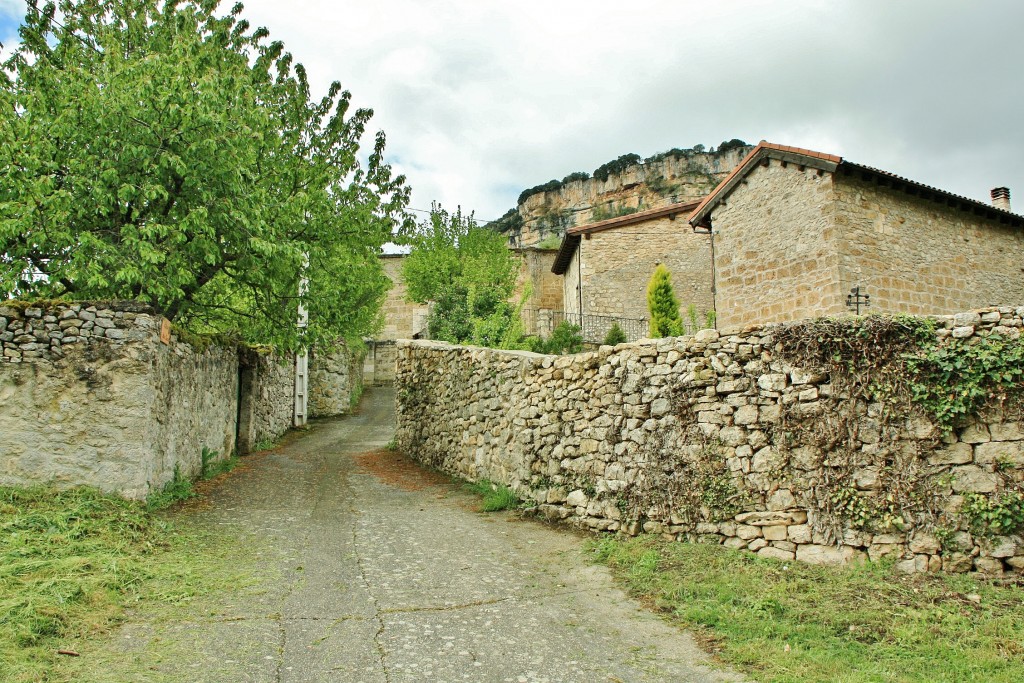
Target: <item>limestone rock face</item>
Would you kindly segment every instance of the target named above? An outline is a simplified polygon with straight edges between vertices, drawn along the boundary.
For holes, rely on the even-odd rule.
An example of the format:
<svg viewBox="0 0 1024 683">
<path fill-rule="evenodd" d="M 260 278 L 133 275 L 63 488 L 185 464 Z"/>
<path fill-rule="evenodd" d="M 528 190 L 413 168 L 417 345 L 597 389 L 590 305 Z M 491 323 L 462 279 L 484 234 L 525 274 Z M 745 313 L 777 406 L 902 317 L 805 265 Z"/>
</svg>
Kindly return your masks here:
<svg viewBox="0 0 1024 683">
<path fill-rule="evenodd" d="M 628 167 L 620 173 L 613 173 L 605 180 L 594 178 L 572 181 L 556 190 L 532 194 L 515 208 L 522 224 L 513 227 L 506 225 L 501 226 L 508 236 L 511 246 L 532 247 L 551 237 L 561 238 L 567 229 L 630 212 L 659 208 L 670 204 L 700 199 L 710 193 L 739 163 L 753 147 L 747 146 L 732 149 L 720 154 L 694 152 Z"/>
</svg>

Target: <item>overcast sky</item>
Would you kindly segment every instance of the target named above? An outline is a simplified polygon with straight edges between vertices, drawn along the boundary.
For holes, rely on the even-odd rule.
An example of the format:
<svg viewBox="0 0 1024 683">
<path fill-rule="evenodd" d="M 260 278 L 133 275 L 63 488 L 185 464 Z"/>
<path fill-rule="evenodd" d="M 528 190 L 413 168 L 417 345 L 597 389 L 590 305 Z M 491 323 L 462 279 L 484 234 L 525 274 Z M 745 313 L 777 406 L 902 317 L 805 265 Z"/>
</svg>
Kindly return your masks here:
<svg viewBox="0 0 1024 683">
<path fill-rule="evenodd" d="M 1024 78 L 1024 3 L 1017 0 L 787 0 L 778 2 L 727 0 L 563 0 L 500 2 L 481 0 L 247 0 L 245 15 L 253 24 L 267 26 L 307 68 L 316 85 L 338 80 L 353 93 L 355 104 L 376 110 L 371 127 L 387 132 L 389 161 L 410 180 L 414 208 L 429 208 L 431 200 L 476 211 L 478 219 L 494 219 L 513 206 L 520 190 L 578 170 L 588 170 L 629 151 L 645 156 L 674 147 L 711 146 L 735 137 L 753 143 L 762 139 L 829 152 L 986 202 L 991 187 L 1009 185 L 1018 210 L 1024 209 Z M 18 0 L 0 0 L 0 39 L 7 44 L 22 5 Z"/>
</svg>

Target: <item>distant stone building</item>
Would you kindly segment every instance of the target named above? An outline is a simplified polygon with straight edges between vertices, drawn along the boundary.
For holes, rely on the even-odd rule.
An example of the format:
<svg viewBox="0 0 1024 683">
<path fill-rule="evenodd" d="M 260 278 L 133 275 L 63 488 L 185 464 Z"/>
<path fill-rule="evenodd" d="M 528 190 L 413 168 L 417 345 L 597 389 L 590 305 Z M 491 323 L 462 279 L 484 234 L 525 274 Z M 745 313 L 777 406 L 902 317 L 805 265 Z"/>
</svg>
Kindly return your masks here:
<svg viewBox="0 0 1024 683">
<path fill-rule="evenodd" d="M 522 315 L 525 331 L 529 334 L 540 334 L 545 335 L 550 332 L 550 323 L 553 311 L 559 311 L 563 308 L 562 278 L 552 270 L 558 253 L 556 249 L 522 248 L 513 250 L 520 259 L 520 272 L 517 279 L 516 290 L 516 301 L 529 286 L 532 295 L 524 307 Z"/>
<path fill-rule="evenodd" d="M 684 318 L 689 305 L 694 306 L 702 319 L 707 311 L 713 309 L 710 242 L 709 236 L 695 233 L 685 221 L 700 202 L 693 200 L 609 219 L 568 229 L 551 270 L 563 277 L 563 295 L 564 309 L 570 320 L 591 324 L 597 328 L 608 327 L 618 318 L 623 328 L 634 327 L 633 322 L 643 321 L 644 332 L 633 332 L 632 337 L 645 336 L 647 318 L 646 287 L 656 266 L 663 263 L 671 272 L 674 289 Z M 598 342 L 602 336 L 598 329 L 588 336 Z M 586 320 L 594 317 L 607 318 L 605 322 Z"/>
<path fill-rule="evenodd" d="M 384 319 L 384 327 L 375 339 L 369 342 L 363 368 L 365 382 L 369 384 L 390 383 L 394 378 L 396 355 L 395 340 L 421 338 L 426 336 L 427 318 L 429 310 L 428 306 L 409 301 L 407 297 L 407 288 L 401 276 L 401 269 L 404 258 L 404 254 L 385 254 L 380 257 L 384 271 L 393 284 L 381 309 Z"/>
<path fill-rule="evenodd" d="M 425 334 L 429 309 L 428 305 L 412 302 L 407 297 L 407 288 L 401 276 L 401 271 L 405 256 L 404 254 L 387 254 L 381 256 L 382 266 L 392 285 L 382 308 L 385 324 L 377 339 L 388 341 L 399 339 L 419 338 Z"/>
<path fill-rule="evenodd" d="M 1003 203 L 997 206 L 965 198 L 833 155 L 762 142 L 702 201 L 687 221 L 697 231 L 710 233 L 718 326 L 723 329 L 847 312 L 846 299 L 853 287 L 870 296 L 870 311 L 915 314 L 947 314 L 983 306 L 1024 303 L 1024 217 L 1009 212 L 1008 193 L 1003 187 L 992 194 Z"/>
</svg>

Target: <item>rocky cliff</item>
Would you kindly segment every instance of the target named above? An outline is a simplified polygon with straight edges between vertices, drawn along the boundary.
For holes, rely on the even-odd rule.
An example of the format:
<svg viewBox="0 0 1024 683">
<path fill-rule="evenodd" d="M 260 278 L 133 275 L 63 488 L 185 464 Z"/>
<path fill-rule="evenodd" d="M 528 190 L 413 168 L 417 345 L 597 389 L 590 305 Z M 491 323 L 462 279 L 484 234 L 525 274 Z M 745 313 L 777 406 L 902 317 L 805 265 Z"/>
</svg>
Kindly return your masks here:
<svg viewBox="0 0 1024 683">
<path fill-rule="evenodd" d="M 701 144 L 691 149 L 675 149 L 643 159 L 634 154 L 625 155 L 596 169 L 592 174 L 578 172 L 526 190 L 520 195 L 518 205 L 490 226 L 508 236 L 510 246 L 527 247 L 543 243 L 547 246 L 554 246 L 568 228 L 673 203 L 699 199 L 709 193 L 740 161 L 753 148 L 738 140 L 722 143 L 718 150 L 705 151 Z"/>
</svg>

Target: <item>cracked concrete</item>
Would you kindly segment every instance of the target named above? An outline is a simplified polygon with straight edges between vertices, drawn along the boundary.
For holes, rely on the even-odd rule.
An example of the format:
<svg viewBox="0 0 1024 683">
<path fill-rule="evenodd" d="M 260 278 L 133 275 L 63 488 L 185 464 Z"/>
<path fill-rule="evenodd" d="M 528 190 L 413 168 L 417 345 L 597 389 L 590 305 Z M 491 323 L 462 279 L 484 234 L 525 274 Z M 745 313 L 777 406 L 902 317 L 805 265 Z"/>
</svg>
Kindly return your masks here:
<svg viewBox="0 0 1024 683">
<path fill-rule="evenodd" d="M 80 681 L 296 682 L 393 683 L 469 681 L 511 683 L 736 681 L 738 676 L 714 670 L 692 639 L 645 611 L 614 586 L 607 571 L 586 561 L 579 536 L 502 514 L 486 515 L 473 511 L 474 500 L 457 487 L 393 455 L 359 456 L 380 449 L 393 435 L 393 390 L 369 390 L 357 416 L 320 422 L 274 451 L 256 456 L 212 489 L 205 505 L 181 512 L 213 534 L 242 541 L 251 552 L 255 585 L 156 614 L 136 613 L 113 637 L 114 646 L 105 657 L 83 655 Z M 373 457 L 395 460 L 388 466 L 368 466 Z M 393 464 L 402 470 L 393 476 L 383 474 Z"/>
</svg>

